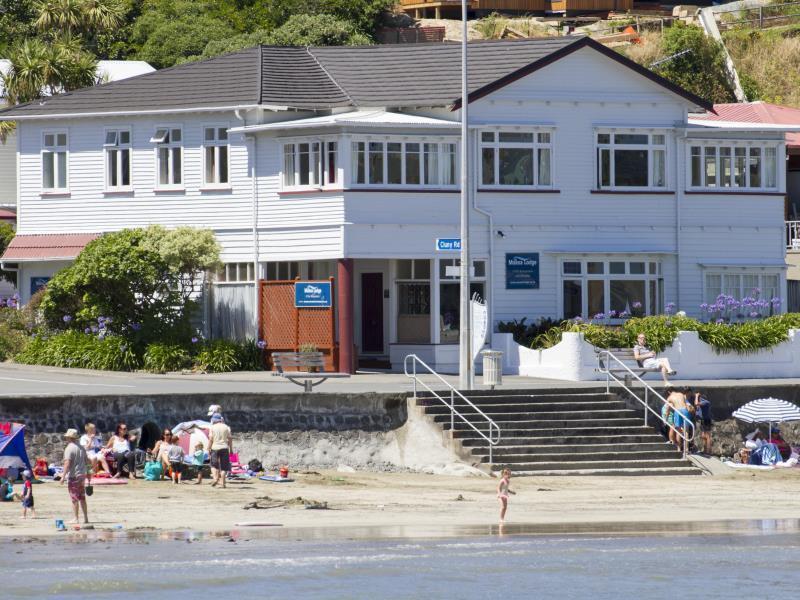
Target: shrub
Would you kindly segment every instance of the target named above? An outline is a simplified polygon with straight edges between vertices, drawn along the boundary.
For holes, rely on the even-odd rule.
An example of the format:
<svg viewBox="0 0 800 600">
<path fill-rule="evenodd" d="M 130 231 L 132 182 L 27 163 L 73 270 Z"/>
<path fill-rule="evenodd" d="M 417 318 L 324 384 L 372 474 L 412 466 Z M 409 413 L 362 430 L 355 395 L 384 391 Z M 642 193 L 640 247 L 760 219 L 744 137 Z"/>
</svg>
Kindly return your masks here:
<svg viewBox="0 0 800 600">
<path fill-rule="evenodd" d="M 111 336 L 101 339 L 97 336 L 83 334 L 76 331 L 68 331 L 49 337 L 36 337 L 14 358 L 18 363 L 63 367 L 121 371 L 131 371 L 139 368 L 140 360 L 132 347 L 123 337 Z"/>
<path fill-rule="evenodd" d="M 24 350 L 28 343 L 29 339 L 28 335 L 24 332 L 11 327 L 8 323 L 0 322 L 0 361 L 5 361 Z"/>
<path fill-rule="evenodd" d="M 240 368 L 239 355 L 240 357 L 240 350 L 236 343 L 225 340 L 215 340 L 205 344 L 199 351 L 195 360 L 195 364 L 200 370 L 211 373 L 230 372 Z"/>
<path fill-rule="evenodd" d="M 147 346 L 143 359 L 143 365 L 145 370 L 156 373 L 165 373 L 180 370 L 190 365 L 191 358 L 186 348 L 178 344 L 162 343 L 153 343 Z"/>
<path fill-rule="evenodd" d="M 499 333 L 511 333 L 517 343 L 527 346 L 530 346 L 535 338 L 553 328 L 558 324 L 555 320 L 548 318 L 541 318 L 530 324 L 526 324 L 527 318 L 523 317 L 520 321 L 515 319 L 507 322 L 499 322 L 497 328 Z"/>
<path fill-rule="evenodd" d="M 255 340 L 249 339 L 237 344 L 237 360 L 239 364 L 239 369 L 246 371 L 257 371 L 264 370 L 265 366 L 263 351 L 259 345 Z"/>
</svg>

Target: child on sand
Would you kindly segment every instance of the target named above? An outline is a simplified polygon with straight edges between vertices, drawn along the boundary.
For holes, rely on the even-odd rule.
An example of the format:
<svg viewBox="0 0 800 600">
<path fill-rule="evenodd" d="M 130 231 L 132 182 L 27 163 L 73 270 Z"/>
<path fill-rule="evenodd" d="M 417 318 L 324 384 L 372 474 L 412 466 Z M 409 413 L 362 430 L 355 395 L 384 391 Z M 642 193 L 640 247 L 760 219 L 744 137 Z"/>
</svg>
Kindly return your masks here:
<svg viewBox="0 0 800 600">
<path fill-rule="evenodd" d="M 500 514 L 500 522 L 503 524 L 505 517 L 508 506 L 509 494 L 515 495 L 514 491 L 510 489 L 510 483 L 511 473 L 510 469 L 506 468 L 501 473 L 502 477 L 497 488 L 497 496 L 500 502 L 501 507 Z"/>
<path fill-rule="evenodd" d="M 183 464 L 184 454 L 183 448 L 179 444 L 179 436 L 173 435 L 171 439 L 171 444 L 167 453 L 167 457 L 172 475 L 172 480 L 174 484 L 178 484 L 182 483 Z"/>
<path fill-rule="evenodd" d="M 202 479 L 203 475 L 202 471 L 205 458 L 205 454 L 204 447 L 202 442 L 198 442 L 195 447 L 194 452 L 192 456 L 192 463 L 197 469 L 197 481 L 194 483 L 198 485 L 202 483 Z"/>
<path fill-rule="evenodd" d="M 36 518 L 32 488 L 32 475 L 31 471 L 26 469 L 23 473 L 24 482 L 23 486 L 22 503 L 23 510 L 22 515 L 22 519 L 27 519 L 27 512 L 30 508 L 32 518 Z"/>
</svg>

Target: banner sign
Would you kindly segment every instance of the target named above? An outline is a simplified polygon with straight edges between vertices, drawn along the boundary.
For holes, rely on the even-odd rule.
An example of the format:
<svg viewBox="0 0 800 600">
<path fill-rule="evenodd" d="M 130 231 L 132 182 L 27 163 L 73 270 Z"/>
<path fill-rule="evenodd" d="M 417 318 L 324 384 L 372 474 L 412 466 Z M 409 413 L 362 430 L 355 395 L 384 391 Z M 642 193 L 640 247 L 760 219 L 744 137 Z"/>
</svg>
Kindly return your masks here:
<svg viewBox="0 0 800 600">
<path fill-rule="evenodd" d="M 331 307 L 332 298 L 331 297 L 331 282 L 326 282 L 313 281 L 311 282 L 295 282 L 295 307 L 300 308 L 327 308 Z"/>
<path fill-rule="evenodd" d="M 510 290 L 519 289 L 539 289 L 539 253 L 506 253 L 506 289 Z"/>
<path fill-rule="evenodd" d="M 461 238 L 437 238 L 436 243 L 436 250 L 445 252 L 448 251 L 461 251 Z"/>
<path fill-rule="evenodd" d="M 471 301 L 472 335 L 472 349 L 473 361 L 476 359 L 486 342 L 486 338 L 488 331 L 488 310 L 487 303 L 483 301 L 475 294 Z"/>
</svg>

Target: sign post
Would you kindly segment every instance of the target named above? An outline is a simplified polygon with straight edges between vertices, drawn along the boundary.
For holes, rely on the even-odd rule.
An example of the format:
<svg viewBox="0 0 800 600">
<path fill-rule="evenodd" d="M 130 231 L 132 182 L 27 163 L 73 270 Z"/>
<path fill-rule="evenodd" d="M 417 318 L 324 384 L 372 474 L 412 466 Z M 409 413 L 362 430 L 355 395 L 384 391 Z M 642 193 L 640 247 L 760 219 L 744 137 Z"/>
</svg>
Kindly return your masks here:
<svg viewBox="0 0 800 600">
<path fill-rule="evenodd" d="M 459 387 L 463 390 L 471 390 L 473 386 L 473 359 L 471 349 L 471 328 L 469 266 L 471 267 L 469 245 L 469 178 L 468 174 L 469 154 L 468 108 L 469 104 L 468 91 L 468 45 L 467 0 L 462 0 L 461 5 L 462 10 L 461 103 L 460 107 L 461 131 L 460 218 L 461 245 L 460 306 L 459 367 Z"/>
</svg>

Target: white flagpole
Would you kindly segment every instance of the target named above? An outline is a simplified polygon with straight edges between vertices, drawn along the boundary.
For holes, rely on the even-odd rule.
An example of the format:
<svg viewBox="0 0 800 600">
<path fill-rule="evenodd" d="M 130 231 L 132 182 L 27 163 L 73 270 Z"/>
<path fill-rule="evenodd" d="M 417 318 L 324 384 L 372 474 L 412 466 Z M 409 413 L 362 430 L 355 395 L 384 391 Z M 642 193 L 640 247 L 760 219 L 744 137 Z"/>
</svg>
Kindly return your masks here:
<svg viewBox="0 0 800 600">
<path fill-rule="evenodd" d="M 467 0 L 462 0 L 462 55 L 461 126 L 460 223 L 461 251 L 460 280 L 459 373 L 459 387 L 463 390 L 470 390 L 473 386 L 473 364 L 471 348 L 470 280 L 469 221 L 469 178 L 468 167 L 469 163 L 468 96 L 467 58 L 468 44 Z"/>
</svg>

